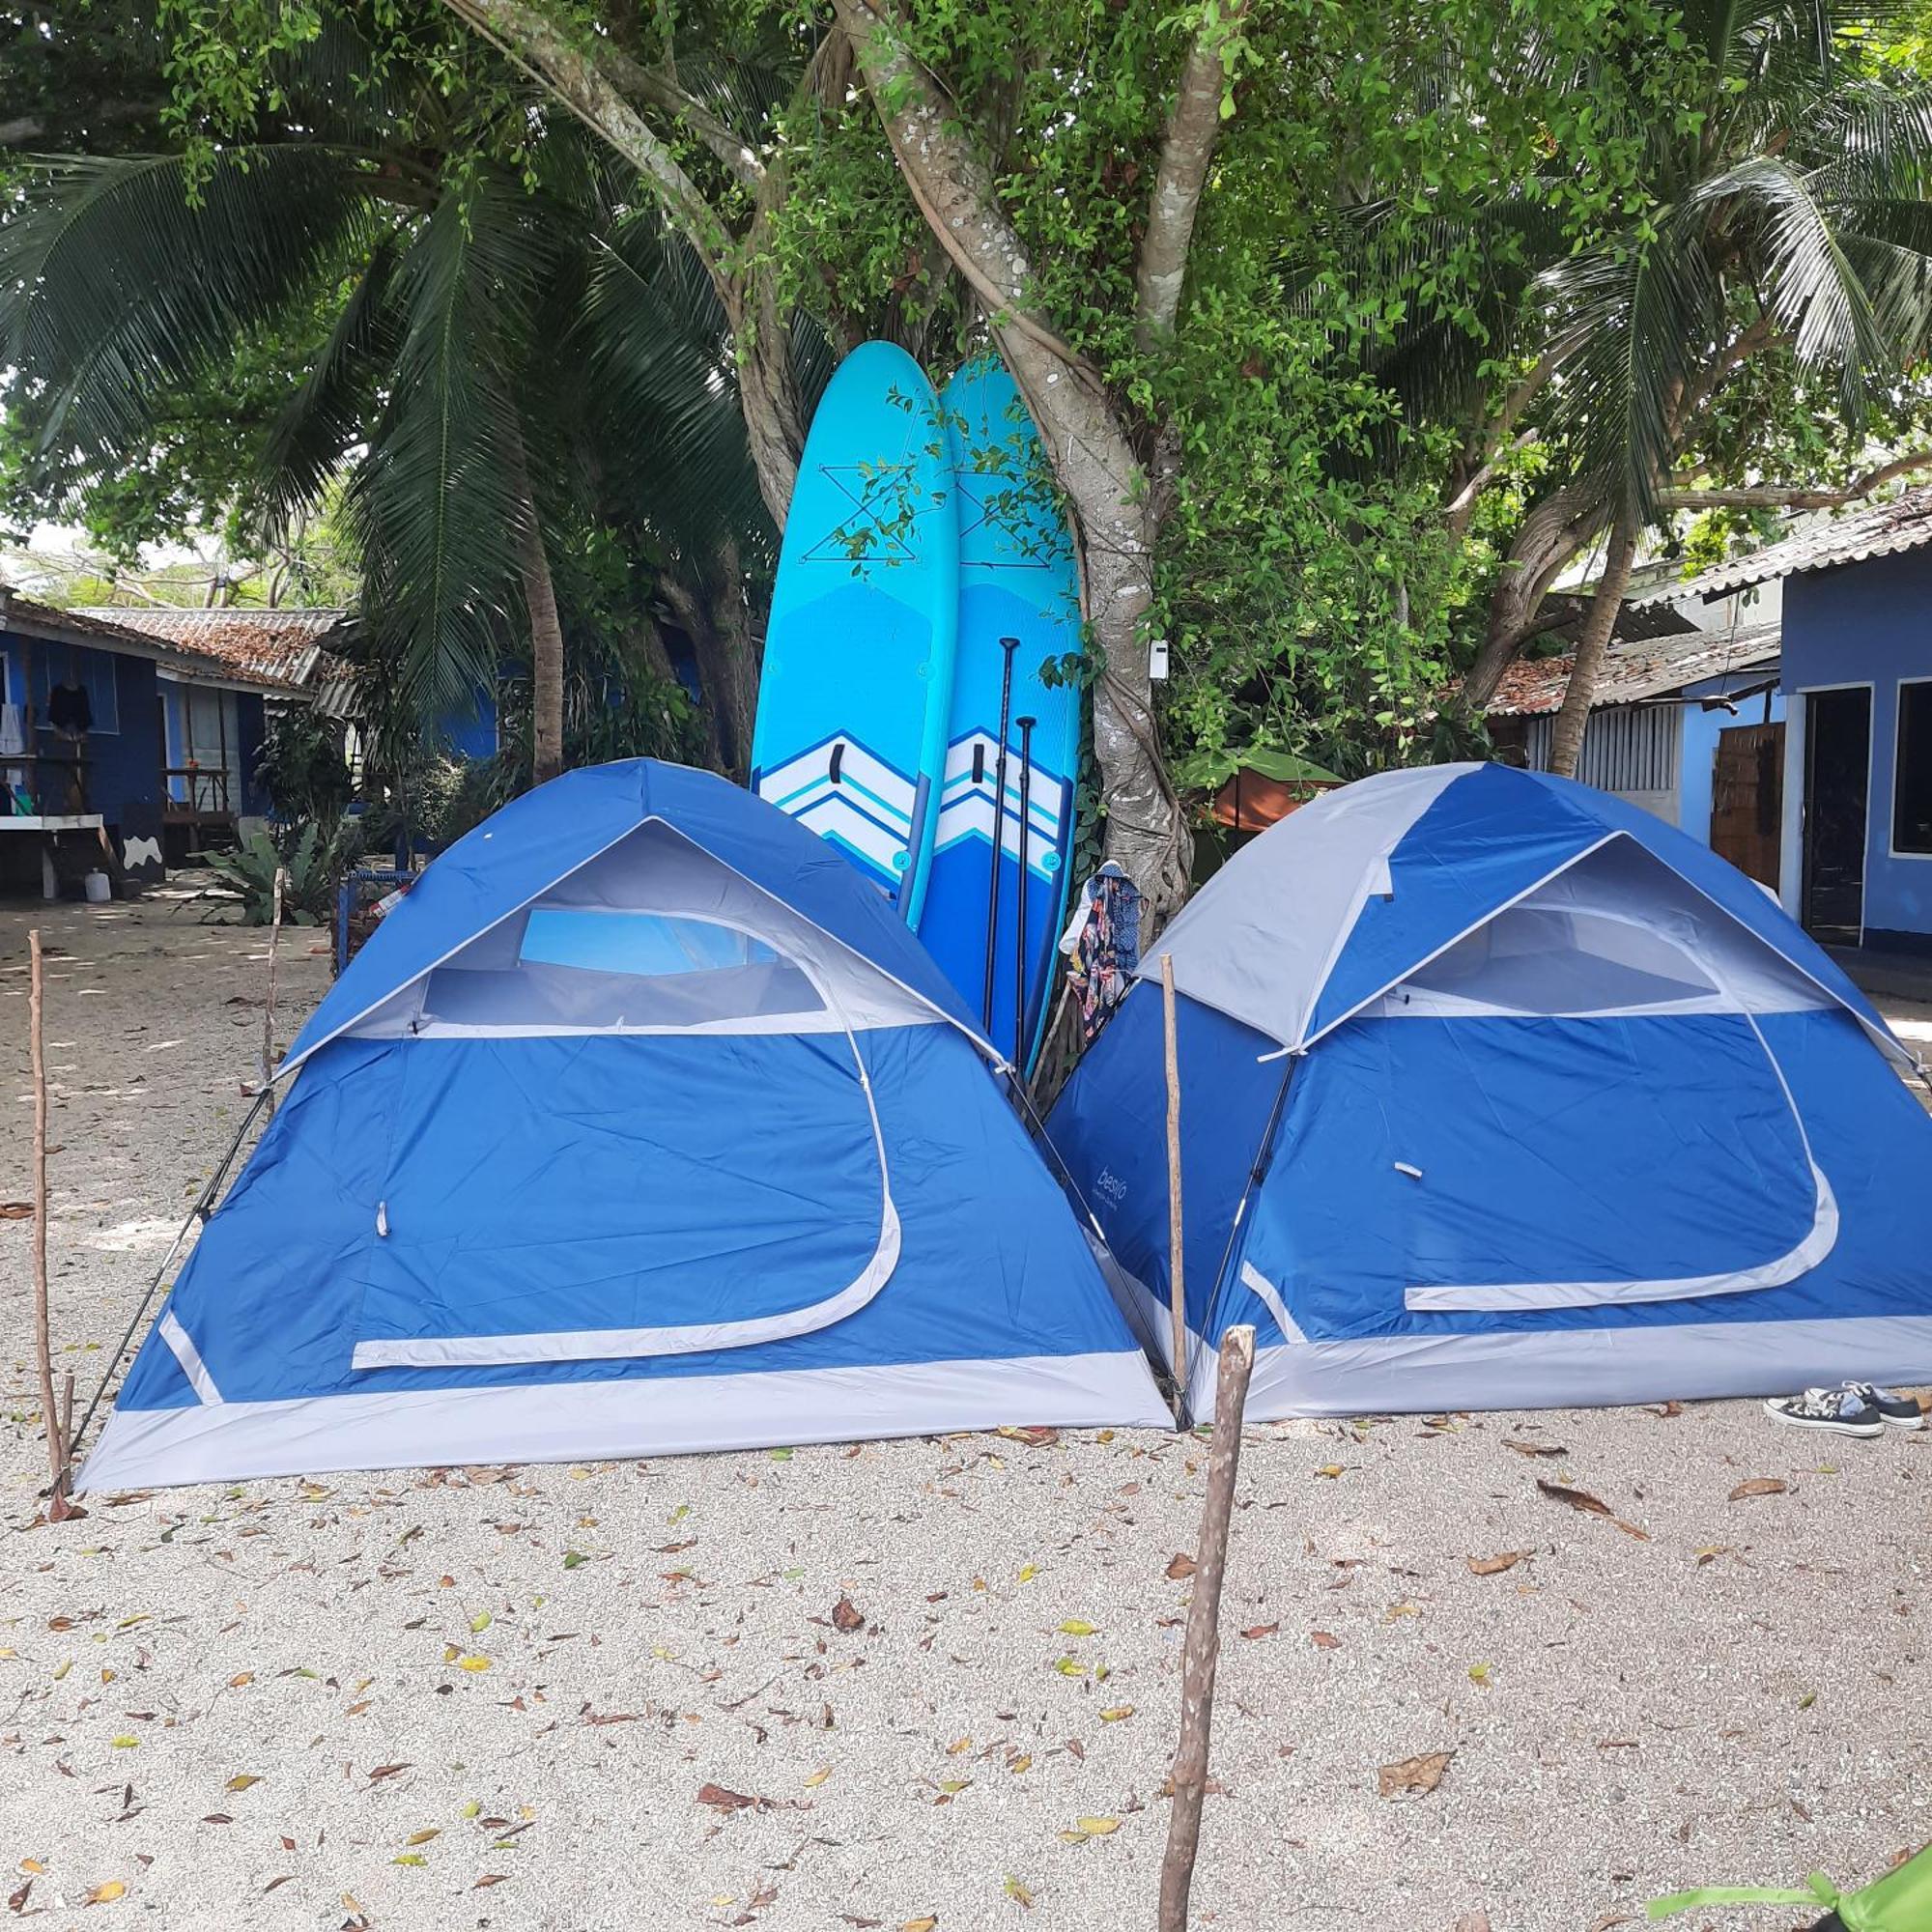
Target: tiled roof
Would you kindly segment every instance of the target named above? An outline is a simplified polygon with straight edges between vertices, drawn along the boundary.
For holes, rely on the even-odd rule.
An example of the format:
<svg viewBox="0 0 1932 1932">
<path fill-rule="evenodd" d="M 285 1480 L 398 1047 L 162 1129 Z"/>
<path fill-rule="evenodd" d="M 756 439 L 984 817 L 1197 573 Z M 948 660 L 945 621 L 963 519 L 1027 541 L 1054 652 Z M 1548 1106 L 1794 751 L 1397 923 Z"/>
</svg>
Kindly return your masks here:
<svg viewBox="0 0 1932 1932">
<path fill-rule="evenodd" d="M 99 609 L 78 610 L 51 606 L 24 597 L 0 583 L 0 629 L 41 640 L 80 645 L 142 657 L 155 662 L 163 673 L 192 682 L 273 691 L 294 689 L 285 680 L 253 670 L 238 668 L 222 658 L 137 628 L 124 619 L 140 613 Z"/>
<path fill-rule="evenodd" d="M 340 610 L 284 609 L 183 609 L 90 607 L 73 614 L 104 621 L 217 661 L 242 676 L 298 690 L 309 681 L 324 642 L 346 624 L 350 614 Z"/>
<path fill-rule="evenodd" d="M 1860 504 L 1831 521 L 1821 521 L 1690 580 L 1651 584 L 1626 600 L 1633 607 L 1713 598 L 1760 582 L 1932 544 L 1932 484 L 1911 490 L 1886 502 Z"/>
<path fill-rule="evenodd" d="M 1592 708 L 1629 703 L 1674 693 L 1686 685 L 1723 675 L 1776 667 L 1779 656 L 1780 625 L 1773 623 L 1734 631 L 1701 632 L 1664 639 L 1611 643 Z M 1555 712 L 1559 708 L 1575 659 L 1568 656 L 1519 661 L 1510 668 L 1489 708 L 1489 716 L 1533 716 Z"/>
</svg>

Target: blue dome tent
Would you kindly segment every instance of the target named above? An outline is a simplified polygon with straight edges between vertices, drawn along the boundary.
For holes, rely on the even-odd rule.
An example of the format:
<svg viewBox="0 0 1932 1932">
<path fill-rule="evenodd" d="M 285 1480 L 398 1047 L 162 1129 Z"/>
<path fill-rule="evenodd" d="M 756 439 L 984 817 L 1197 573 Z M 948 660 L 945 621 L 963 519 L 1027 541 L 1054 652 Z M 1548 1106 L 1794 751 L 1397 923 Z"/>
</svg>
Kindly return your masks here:
<svg viewBox="0 0 1932 1932">
<path fill-rule="evenodd" d="M 1171 1418 L 1077 1223 L 1001 1094 L 993 1054 L 919 942 L 849 863 L 775 809 L 713 776 L 639 759 L 573 773 L 515 801 L 450 849 L 390 915 L 300 1032 L 277 1078 L 299 1077 L 163 1305 L 81 1477 L 89 1489 L 401 1464 L 589 1459 L 1044 1422 L 1167 1425 Z"/>
<path fill-rule="evenodd" d="M 1607 795 L 1548 776 L 1469 764 L 1385 773 L 1308 804 L 1236 855 L 1174 922 L 1139 971 L 1157 982 L 1167 953 L 1178 989 L 1190 1408 L 1211 1414 L 1214 1348 L 1227 1325 L 1253 1321 L 1259 1345 L 1248 1413 L 1271 1416 L 1601 1404 L 1777 1391 L 1842 1378 L 1932 1379 L 1932 1122 L 1893 1069 L 1918 1065 L 1841 970 L 1755 885 L 1684 834 Z M 1170 1283 L 1161 994 L 1137 984 L 1061 1096 L 1047 1129 L 1162 1342 Z"/>
</svg>

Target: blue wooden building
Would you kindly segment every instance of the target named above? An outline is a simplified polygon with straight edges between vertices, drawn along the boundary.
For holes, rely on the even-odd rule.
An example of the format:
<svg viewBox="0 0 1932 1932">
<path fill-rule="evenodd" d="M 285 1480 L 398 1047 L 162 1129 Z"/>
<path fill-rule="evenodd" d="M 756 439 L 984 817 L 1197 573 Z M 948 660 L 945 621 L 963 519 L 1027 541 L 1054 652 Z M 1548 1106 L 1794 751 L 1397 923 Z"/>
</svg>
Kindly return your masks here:
<svg viewBox="0 0 1932 1932">
<path fill-rule="evenodd" d="M 234 838 L 244 821 L 267 810 L 253 777 L 270 700 L 303 701 L 300 685 L 275 670 L 173 640 L 154 629 L 137 628 L 150 612 L 62 611 L 0 590 L 0 889 L 52 892 L 63 877 L 109 859 L 137 878 L 157 878 L 166 861 Z"/>
<path fill-rule="evenodd" d="M 1767 596 L 1781 586 L 1783 730 L 1779 892 L 1786 908 L 1826 944 L 1932 955 L 1932 486 L 1807 526 L 1683 587 L 1711 603 L 1751 591 Z"/>
<path fill-rule="evenodd" d="M 1668 616 L 1629 623 L 1640 635 L 1617 638 L 1609 647 L 1580 753 L 1578 779 L 1640 806 L 1696 838 L 1775 891 L 1779 878 L 1779 794 L 1784 700 L 1779 685 L 1779 639 L 1777 623 L 1726 623 L 1716 629 L 1664 628 Z M 1575 660 L 1563 656 L 1520 660 L 1506 674 L 1490 708 L 1489 724 L 1498 754 L 1532 769 L 1548 770 L 1553 725 Z"/>
</svg>

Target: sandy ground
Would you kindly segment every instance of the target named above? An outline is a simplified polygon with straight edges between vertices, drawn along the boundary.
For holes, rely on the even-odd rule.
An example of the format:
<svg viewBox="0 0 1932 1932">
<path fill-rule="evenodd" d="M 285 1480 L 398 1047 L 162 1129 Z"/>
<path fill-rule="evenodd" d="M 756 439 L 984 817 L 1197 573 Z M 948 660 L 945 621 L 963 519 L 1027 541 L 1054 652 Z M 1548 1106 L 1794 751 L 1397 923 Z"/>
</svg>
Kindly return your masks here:
<svg viewBox="0 0 1932 1932">
<path fill-rule="evenodd" d="M 28 1357 L 28 1226 L 0 1222 L 0 1891 L 46 1927 L 412 1927 L 1122 1928 L 1152 1925 L 1187 1583 L 1166 1574 L 1195 1534 L 1206 1459 L 1196 1439 L 1101 1431 L 1038 1446 L 994 1435 L 631 1464 L 276 1481 L 98 1501 L 84 1521 L 35 1527 L 41 1459 Z M 1604 1932 L 1679 1884 L 1867 1877 L 1932 1835 L 1932 1705 L 1925 1667 L 1932 1433 L 1843 1441 L 1776 1429 L 1750 1405 L 1253 1429 L 1244 1455 L 1196 1925 L 1443 1932 L 1481 1913 L 1494 1932 Z M 90 1385 L 191 1194 L 232 1132 L 259 1042 L 262 939 L 148 905 L 47 910 L 59 1357 Z M 27 1194 L 24 911 L 0 912 L 0 1032 L 10 1107 L 0 1201 Z M 283 961 L 292 1020 L 321 994 L 327 967 L 302 934 Z M 1453 1752 L 1433 1794 L 1378 1795 L 1380 1767 Z M 1539 1492 L 1539 1477 L 1604 1498 L 1615 1520 L 1579 1513 Z"/>
</svg>

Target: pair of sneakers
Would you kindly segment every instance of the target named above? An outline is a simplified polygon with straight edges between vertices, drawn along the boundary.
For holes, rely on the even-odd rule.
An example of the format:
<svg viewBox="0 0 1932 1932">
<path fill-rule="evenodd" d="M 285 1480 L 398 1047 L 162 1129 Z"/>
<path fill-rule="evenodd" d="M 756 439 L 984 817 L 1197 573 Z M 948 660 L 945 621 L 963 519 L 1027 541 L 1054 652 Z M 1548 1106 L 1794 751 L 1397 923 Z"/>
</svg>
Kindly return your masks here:
<svg viewBox="0 0 1932 1932">
<path fill-rule="evenodd" d="M 1775 1419 L 1792 1425 L 1866 1437 L 1879 1436 L 1888 1426 L 1915 1429 L 1924 1426 L 1919 1405 L 1913 1397 L 1864 1381 L 1847 1381 L 1834 1389 L 1813 1387 L 1792 1397 L 1765 1401 L 1764 1407 Z"/>
</svg>

